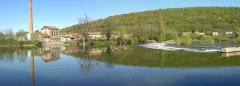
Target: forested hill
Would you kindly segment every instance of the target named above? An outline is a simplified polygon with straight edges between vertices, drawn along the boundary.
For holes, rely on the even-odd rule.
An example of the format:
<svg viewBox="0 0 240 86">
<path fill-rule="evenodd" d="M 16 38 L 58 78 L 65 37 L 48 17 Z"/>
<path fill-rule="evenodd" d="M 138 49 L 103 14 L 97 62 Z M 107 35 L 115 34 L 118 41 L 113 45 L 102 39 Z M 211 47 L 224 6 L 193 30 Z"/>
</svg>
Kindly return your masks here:
<svg viewBox="0 0 240 86">
<path fill-rule="evenodd" d="M 238 7 L 196 7 L 192 8 L 178 8 L 164 9 L 147 11 L 143 12 L 139 12 L 127 14 L 113 16 L 107 17 L 109 18 L 94 21 L 89 24 L 88 25 L 90 29 L 90 30 L 95 31 L 109 32 L 114 31 L 121 31 L 126 33 L 137 34 L 153 33 L 168 32 L 172 33 L 197 31 L 202 32 L 216 31 L 220 32 L 229 31 L 240 31 L 240 8 Z M 67 27 L 61 30 L 61 32 L 79 32 L 81 29 L 82 25 L 78 24 L 79 25 L 74 25 L 70 27 Z"/>
</svg>

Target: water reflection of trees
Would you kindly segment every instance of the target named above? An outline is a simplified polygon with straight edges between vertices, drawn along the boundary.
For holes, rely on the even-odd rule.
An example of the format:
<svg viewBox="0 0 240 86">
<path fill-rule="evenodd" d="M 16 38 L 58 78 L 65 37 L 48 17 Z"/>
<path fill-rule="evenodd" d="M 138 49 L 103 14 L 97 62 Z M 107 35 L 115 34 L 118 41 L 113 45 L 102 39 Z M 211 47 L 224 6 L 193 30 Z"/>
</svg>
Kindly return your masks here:
<svg viewBox="0 0 240 86">
<path fill-rule="evenodd" d="M 201 53 L 195 52 L 175 51 L 168 51 L 149 49 L 136 46 L 132 47 L 128 47 L 130 48 L 126 50 L 121 50 L 117 53 L 112 53 L 114 54 L 109 57 L 109 55 L 105 54 L 106 55 L 102 54 L 103 55 L 99 58 L 96 59 L 99 61 L 106 62 L 114 64 L 119 64 L 137 66 L 158 67 L 175 67 L 179 68 L 184 67 L 214 67 L 233 66 L 239 66 L 240 64 L 240 58 L 237 56 L 233 56 L 232 58 L 224 59 L 218 54 L 220 53 Z"/>
<path fill-rule="evenodd" d="M 112 46 L 102 47 L 91 47 L 87 46 L 85 47 L 81 47 L 75 48 L 77 47 L 68 48 L 64 51 L 67 51 L 63 53 L 73 56 L 77 58 L 79 58 L 79 67 L 82 72 L 86 74 L 88 74 L 93 71 L 96 66 L 98 66 L 96 59 L 97 61 L 97 59 L 102 57 L 103 55 L 107 55 L 108 57 L 112 57 L 113 53 L 118 53 L 118 51 L 119 51 L 123 48 L 125 47 Z M 113 64 L 109 62 L 105 62 L 107 63 L 105 65 L 110 68 L 114 67 L 113 66 Z M 68 51 L 71 50 L 71 52 Z"/>
<path fill-rule="evenodd" d="M 47 48 L 32 47 L 30 48 L 1 48 L 0 51 L 0 60 L 6 62 L 11 62 L 15 60 L 19 61 L 20 62 L 25 62 L 27 60 L 29 52 L 31 52 L 32 55 L 33 53 L 33 55 L 42 57 L 43 61 L 48 62 L 52 62 L 57 60 L 60 59 L 60 53 L 62 52 L 61 49 L 57 49 Z"/>
<path fill-rule="evenodd" d="M 67 51 L 63 53 L 79 58 L 79 64 L 78 62 L 80 70 L 80 71 L 84 73 L 84 74 L 88 74 L 93 71 L 94 71 L 94 68 L 99 64 L 95 64 L 98 62 L 96 62 L 96 58 L 99 58 L 102 54 L 108 52 L 112 52 L 108 50 L 110 48 L 108 47 L 91 47 L 87 46 L 85 47 L 81 47 L 75 48 L 77 47 L 68 48 L 64 51 Z M 71 51 L 71 52 L 68 51 L 72 50 Z M 111 67 L 110 65 L 109 67 Z"/>
<path fill-rule="evenodd" d="M 88 74 L 92 71 L 93 71 L 95 66 L 93 64 L 93 60 L 92 60 L 88 58 L 84 58 L 84 59 L 79 60 L 80 70 L 82 73 L 87 74 Z"/>
<path fill-rule="evenodd" d="M 88 62 L 88 60 L 102 62 L 106 63 L 107 68 L 108 67 L 112 67 L 117 64 L 122 65 L 142 66 L 151 67 L 174 67 L 178 68 L 187 67 L 193 68 L 192 67 L 213 67 L 234 66 L 240 66 L 240 57 L 238 56 L 232 56 L 232 58 L 223 59 L 219 53 L 202 53 L 196 52 L 176 51 L 167 51 L 151 49 L 144 48 L 137 46 L 128 46 L 130 47 L 124 46 L 109 46 L 107 47 L 99 47 L 95 48 L 93 47 L 89 47 L 84 50 L 86 50 L 84 54 L 81 52 L 83 52 L 80 48 L 79 52 L 68 54 L 83 60 L 87 59 Z M 92 51 L 93 49 L 95 53 L 91 53 Z"/>
<path fill-rule="evenodd" d="M 61 48 L 57 47 L 47 48 L 48 47 L 40 48 L 1 48 L 0 51 L 0 60 L 3 61 L 10 62 L 16 60 L 20 61 L 21 62 L 25 62 L 28 57 L 28 52 L 31 51 L 36 57 L 40 57 L 46 62 L 52 62 L 56 61 L 60 59 L 60 53 L 62 53 L 73 56 L 74 57 L 79 59 L 79 62 L 78 62 L 80 70 L 84 73 L 87 74 L 94 70 L 97 66 L 99 66 L 94 63 L 101 62 L 105 63 L 105 66 L 110 68 L 115 66 L 113 65 L 129 65 L 134 66 L 157 67 L 173 67 L 177 68 L 188 67 L 212 67 L 235 66 L 240 66 L 240 60 L 239 53 L 229 54 L 223 55 L 222 53 L 222 56 L 231 56 L 231 58 L 221 58 L 221 55 L 218 53 L 199 53 L 195 52 L 175 51 L 167 51 L 150 49 L 144 48 L 137 46 L 108 46 L 106 47 L 84 47 L 86 48 L 79 47 L 75 47 Z"/>
<path fill-rule="evenodd" d="M 7 62 L 11 62 L 15 60 L 18 60 L 20 62 L 25 62 L 27 58 L 27 53 L 29 49 L 25 48 L 1 48 L 0 51 L 0 60 L 3 61 Z"/>
<path fill-rule="evenodd" d="M 80 56 L 82 58 L 79 58 L 79 63 L 78 61 L 79 67 L 81 72 L 87 75 L 88 74 L 93 71 L 94 71 L 95 66 L 93 62 L 94 60 L 92 57 L 100 55 L 102 50 L 101 48 L 89 48 L 84 46 L 82 47 L 77 47 L 79 48 L 73 47 L 66 49 L 67 52 L 65 53 L 72 55 Z M 68 51 L 71 50 L 71 52 Z"/>
</svg>

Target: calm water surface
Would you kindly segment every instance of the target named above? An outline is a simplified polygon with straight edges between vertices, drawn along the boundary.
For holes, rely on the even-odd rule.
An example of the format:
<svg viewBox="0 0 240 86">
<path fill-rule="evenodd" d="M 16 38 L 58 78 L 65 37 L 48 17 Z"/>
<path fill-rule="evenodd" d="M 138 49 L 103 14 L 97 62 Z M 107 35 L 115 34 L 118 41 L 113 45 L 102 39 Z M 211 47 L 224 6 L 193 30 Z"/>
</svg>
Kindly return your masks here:
<svg viewBox="0 0 240 86">
<path fill-rule="evenodd" d="M 239 53 L 222 54 L 216 53 L 206 53 L 178 51 L 166 51 L 153 49 L 149 49 L 137 46 L 126 46 L 118 47 L 110 46 L 108 47 L 91 47 L 79 48 L 75 47 L 65 48 L 58 48 L 54 47 L 50 48 L 18 48 L 16 49 L 0 48 L 0 85 L 3 86 L 51 86 L 240 86 L 240 58 Z"/>
</svg>

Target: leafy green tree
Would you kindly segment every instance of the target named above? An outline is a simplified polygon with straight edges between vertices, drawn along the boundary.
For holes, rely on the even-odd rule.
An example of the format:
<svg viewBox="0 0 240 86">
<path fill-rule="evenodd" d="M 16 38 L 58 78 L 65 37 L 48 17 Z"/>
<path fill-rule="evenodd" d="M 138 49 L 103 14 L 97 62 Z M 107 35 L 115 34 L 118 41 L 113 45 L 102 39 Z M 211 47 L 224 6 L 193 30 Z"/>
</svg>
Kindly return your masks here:
<svg viewBox="0 0 240 86">
<path fill-rule="evenodd" d="M 185 35 L 187 36 L 183 36 L 181 39 L 181 44 L 184 45 L 191 45 L 192 44 L 192 40 L 189 35 Z"/>
<path fill-rule="evenodd" d="M 97 21 L 91 21 L 86 25 L 80 23 L 76 25 L 62 29 L 61 32 L 73 32 L 80 31 L 84 32 L 83 26 L 91 26 L 91 31 L 100 31 L 104 33 L 109 41 L 111 38 L 110 32 L 117 31 L 121 28 L 119 27 L 123 27 L 125 28 L 127 33 L 130 33 L 134 35 L 132 39 L 133 40 L 137 43 L 139 42 L 143 42 L 149 40 L 155 40 L 161 42 L 163 42 L 171 39 L 175 40 L 179 37 L 174 35 L 181 33 L 179 32 L 193 32 L 197 31 L 207 33 L 210 31 L 216 31 L 220 33 L 225 33 L 223 32 L 231 31 L 240 32 L 239 28 L 240 24 L 240 15 L 239 17 L 240 12 L 240 8 L 238 7 L 195 7 L 191 8 L 182 8 L 164 9 L 133 13 L 113 16 L 111 16 L 105 19 L 95 20 Z"/>
<path fill-rule="evenodd" d="M 28 32 L 27 32 L 23 30 L 19 30 L 16 34 L 16 37 L 18 41 L 26 41 Z"/>
</svg>

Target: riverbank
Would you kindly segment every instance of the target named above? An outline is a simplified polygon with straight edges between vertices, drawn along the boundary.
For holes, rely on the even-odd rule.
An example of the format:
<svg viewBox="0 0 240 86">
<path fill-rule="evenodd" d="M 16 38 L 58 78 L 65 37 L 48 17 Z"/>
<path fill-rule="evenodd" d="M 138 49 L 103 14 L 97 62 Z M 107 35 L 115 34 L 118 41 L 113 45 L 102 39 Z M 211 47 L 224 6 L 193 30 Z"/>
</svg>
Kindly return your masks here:
<svg viewBox="0 0 240 86">
<path fill-rule="evenodd" d="M 3 47 L 8 48 L 6 47 L 10 48 L 23 47 L 37 47 L 37 45 L 32 45 L 34 44 L 30 45 L 0 45 L 0 47 Z"/>
<path fill-rule="evenodd" d="M 42 43 L 40 42 L 26 42 L 24 43 L 10 44 L 0 44 L 0 47 L 6 47 L 10 48 L 23 47 L 41 47 L 42 45 Z"/>
</svg>

